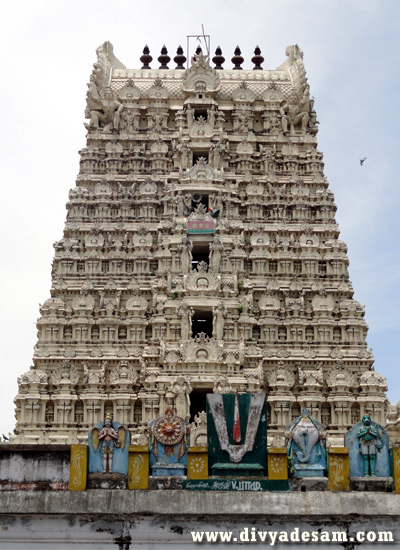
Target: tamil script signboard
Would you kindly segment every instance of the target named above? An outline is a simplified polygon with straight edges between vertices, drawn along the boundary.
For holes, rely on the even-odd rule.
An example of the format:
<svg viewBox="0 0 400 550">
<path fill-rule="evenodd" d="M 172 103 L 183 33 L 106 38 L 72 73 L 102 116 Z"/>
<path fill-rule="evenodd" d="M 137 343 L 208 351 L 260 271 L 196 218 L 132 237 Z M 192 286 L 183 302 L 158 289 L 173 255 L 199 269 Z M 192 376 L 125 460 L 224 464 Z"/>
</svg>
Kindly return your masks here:
<svg viewBox="0 0 400 550">
<path fill-rule="evenodd" d="M 289 484 L 288 480 L 275 480 L 261 479 L 257 480 L 253 479 L 246 480 L 238 479 L 207 479 L 205 480 L 184 480 L 182 483 L 182 488 L 187 490 L 210 491 L 250 491 L 254 492 L 267 491 L 284 491 L 289 490 Z"/>
</svg>

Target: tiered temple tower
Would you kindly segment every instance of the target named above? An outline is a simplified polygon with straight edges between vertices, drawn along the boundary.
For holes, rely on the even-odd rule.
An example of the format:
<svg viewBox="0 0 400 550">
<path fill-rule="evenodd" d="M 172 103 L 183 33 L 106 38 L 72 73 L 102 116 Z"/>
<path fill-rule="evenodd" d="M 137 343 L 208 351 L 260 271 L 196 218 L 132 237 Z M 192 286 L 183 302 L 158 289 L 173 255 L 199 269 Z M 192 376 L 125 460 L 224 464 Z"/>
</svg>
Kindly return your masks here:
<svg viewBox="0 0 400 550">
<path fill-rule="evenodd" d="M 330 441 L 343 444 L 342 434 L 366 412 L 385 426 L 388 409 L 385 379 L 373 370 L 373 355 L 367 348 L 364 309 L 354 298 L 348 274 L 347 247 L 339 238 L 334 198 L 323 172 L 322 154 L 317 150 L 317 120 L 304 69 L 302 52 L 297 45 L 286 48 L 287 60 L 275 70 L 262 70 L 263 57 L 257 47 L 252 70 L 242 70 L 240 49 L 236 48 L 232 70 L 222 69 L 223 57 L 218 48 L 212 64 L 199 49 L 185 71 L 183 50 L 178 50 L 175 69 L 169 69 L 170 58 L 163 48 L 159 69 L 150 69 L 151 56 L 145 47 L 142 70 L 129 70 L 116 59 L 110 42 L 99 46 L 87 93 L 87 144 L 80 152 L 80 168 L 75 187 L 70 191 L 64 235 L 54 246 L 51 296 L 41 307 L 33 367 L 19 378 L 19 392 L 16 398 L 16 442 L 63 442 L 84 441 L 89 428 L 109 413 L 139 436 L 149 421 L 173 405 L 179 415 L 192 419 L 205 409 L 205 394 L 211 392 L 266 392 L 268 404 L 269 444 L 278 442 L 284 427 L 306 407 L 316 419 L 328 426 Z"/>
</svg>

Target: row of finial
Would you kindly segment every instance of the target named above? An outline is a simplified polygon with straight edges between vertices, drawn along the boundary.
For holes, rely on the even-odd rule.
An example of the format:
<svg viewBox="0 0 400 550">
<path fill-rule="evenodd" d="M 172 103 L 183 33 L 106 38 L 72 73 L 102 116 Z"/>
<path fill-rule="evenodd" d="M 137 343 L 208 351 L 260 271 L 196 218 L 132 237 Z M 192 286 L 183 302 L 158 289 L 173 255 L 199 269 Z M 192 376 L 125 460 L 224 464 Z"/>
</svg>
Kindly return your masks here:
<svg viewBox="0 0 400 550">
<path fill-rule="evenodd" d="M 251 60 L 254 64 L 253 70 L 264 70 L 261 65 L 264 61 L 260 48 L 257 46 L 254 51 L 254 55 Z M 143 55 L 139 58 L 143 65 L 140 69 L 151 69 L 150 64 L 153 58 L 150 54 L 150 48 L 146 45 L 143 50 Z M 173 59 L 176 64 L 175 69 L 185 69 L 184 64 L 187 59 L 183 52 L 183 48 L 180 45 L 177 49 L 177 54 Z M 234 55 L 231 60 L 234 65 L 232 70 L 242 70 L 241 66 L 244 61 L 239 46 L 237 46 L 234 51 Z M 169 69 L 168 64 L 171 60 L 168 54 L 168 51 L 165 45 L 161 48 L 161 54 L 158 58 L 160 65 L 159 69 Z M 225 58 L 223 57 L 221 48 L 218 46 L 215 51 L 215 56 L 211 59 L 215 65 L 214 69 L 223 70 L 222 64 L 225 62 Z M 199 45 L 196 50 L 196 54 L 202 53 L 202 49 Z"/>
</svg>

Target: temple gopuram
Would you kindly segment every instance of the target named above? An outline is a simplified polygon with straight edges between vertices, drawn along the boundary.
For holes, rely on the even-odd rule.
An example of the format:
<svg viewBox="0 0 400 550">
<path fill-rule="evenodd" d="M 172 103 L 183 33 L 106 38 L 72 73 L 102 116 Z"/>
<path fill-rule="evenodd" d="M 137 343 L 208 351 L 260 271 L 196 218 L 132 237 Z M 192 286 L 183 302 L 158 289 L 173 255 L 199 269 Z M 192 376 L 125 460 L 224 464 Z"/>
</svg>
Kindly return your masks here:
<svg viewBox="0 0 400 550">
<path fill-rule="evenodd" d="M 80 153 L 80 167 L 75 186 L 70 190 L 64 234 L 55 244 L 50 295 L 41 306 L 32 368 L 20 377 L 16 406 L 15 443 L 84 443 L 89 429 L 108 414 L 126 425 L 137 438 L 145 433 L 148 422 L 170 407 L 196 427 L 206 409 L 206 393 L 262 392 L 267 396 L 268 446 L 281 444 L 285 425 L 296 419 L 305 407 L 326 427 L 330 444 L 342 443 L 345 432 L 366 413 L 388 428 L 392 437 L 397 437 L 400 419 L 397 408 L 388 404 L 386 379 L 373 368 L 374 358 L 366 340 L 368 327 L 364 319 L 364 307 L 353 298 L 346 244 L 339 237 L 334 197 L 324 173 L 323 155 L 317 148 L 318 119 L 303 63 L 303 53 L 297 45 L 286 48 L 286 60 L 275 70 L 265 70 L 259 47 L 255 51 L 252 70 L 244 70 L 240 48 L 236 48 L 230 69 L 219 47 L 211 60 L 199 47 L 185 70 L 186 58 L 181 47 L 172 61 L 165 47 L 154 62 L 147 46 L 143 50 L 141 69 L 127 69 L 116 57 L 109 41 L 99 47 L 88 86 L 86 108 L 87 141 Z"/>
</svg>

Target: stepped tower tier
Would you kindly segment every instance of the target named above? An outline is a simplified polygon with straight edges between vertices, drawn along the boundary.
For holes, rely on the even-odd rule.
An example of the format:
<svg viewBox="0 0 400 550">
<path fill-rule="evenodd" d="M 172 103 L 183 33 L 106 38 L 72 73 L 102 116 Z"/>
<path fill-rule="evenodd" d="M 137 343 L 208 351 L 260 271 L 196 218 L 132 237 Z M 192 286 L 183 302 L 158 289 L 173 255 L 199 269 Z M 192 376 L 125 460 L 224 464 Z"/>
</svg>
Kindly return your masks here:
<svg viewBox="0 0 400 550">
<path fill-rule="evenodd" d="M 334 198 L 324 174 L 323 156 L 317 147 L 318 122 L 303 64 L 303 53 L 297 45 L 286 48 L 287 60 L 275 70 L 261 70 L 262 56 L 258 53 L 254 60 L 256 70 L 242 70 L 240 53 L 234 57 L 235 69 L 224 69 L 220 47 L 212 68 L 209 58 L 198 49 L 185 71 L 180 59 L 178 69 L 168 69 L 169 56 L 160 56 L 161 69 L 150 69 L 151 55 L 142 55 L 143 69 L 131 70 L 118 61 L 109 42 L 99 47 L 88 87 L 86 112 L 87 144 L 80 152 L 80 168 L 75 187 L 70 191 L 64 235 L 55 245 L 51 294 L 41 307 L 32 369 L 20 377 L 16 406 L 16 441 L 37 442 L 84 441 L 89 429 L 109 413 L 139 438 L 149 421 L 173 407 L 179 415 L 191 420 L 205 408 L 205 394 L 212 392 L 266 392 L 268 405 L 269 443 L 277 443 L 285 428 L 306 407 L 317 420 L 328 426 L 329 438 L 342 444 L 343 434 L 367 412 L 384 426 L 388 409 L 385 379 L 373 370 L 373 355 L 367 348 L 364 309 L 354 298 L 348 271 L 347 247 L 339 237 Z"/>
</svg>

